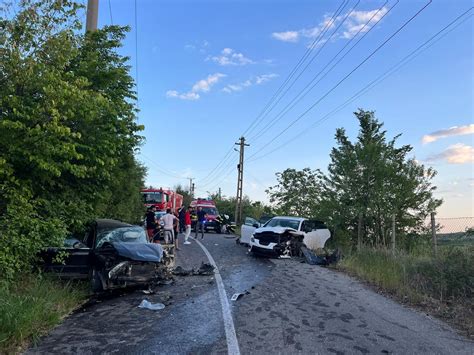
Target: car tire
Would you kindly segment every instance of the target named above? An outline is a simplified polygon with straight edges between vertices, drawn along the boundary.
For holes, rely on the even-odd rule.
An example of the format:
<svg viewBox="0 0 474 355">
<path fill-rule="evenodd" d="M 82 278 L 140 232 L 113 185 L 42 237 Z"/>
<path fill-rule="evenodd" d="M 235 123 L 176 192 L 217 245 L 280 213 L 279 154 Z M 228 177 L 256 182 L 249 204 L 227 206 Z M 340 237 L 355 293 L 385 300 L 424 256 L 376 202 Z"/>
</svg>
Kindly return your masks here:
<svg viewBox="0 0 474 355">
<path fill-rule="evenodd" d="M 92 270 L 91 281 L 91 288 L 94 293 L 99 293 L 104 291 L 104 290 L 101 279 L 99 273 L 96 269 L 94 269 Z"/>
</svg>

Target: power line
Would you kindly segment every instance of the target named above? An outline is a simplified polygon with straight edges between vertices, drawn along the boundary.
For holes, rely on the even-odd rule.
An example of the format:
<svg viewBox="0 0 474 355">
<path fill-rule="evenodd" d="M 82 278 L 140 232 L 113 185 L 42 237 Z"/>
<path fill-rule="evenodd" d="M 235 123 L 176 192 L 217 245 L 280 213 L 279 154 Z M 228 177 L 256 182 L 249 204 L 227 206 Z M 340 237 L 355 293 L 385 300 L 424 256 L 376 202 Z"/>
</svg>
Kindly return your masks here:
<svg viewBox="0 0 474 355">
<path fill-rule="evenodd" d="M 328 38 L 324 42 L 319 48 L 317 52 L 313 56 L 293 81 L 285 90 L 276 102 L 274 102 L 272 106 L 265 114 L 262 118 L 261 121 L 270 113 L 288 92 L 292 88 L 296 82 L 303 74 L 312 63 L 318 56 L 328 43 L 338 31 L 340 27 L 344 24 L 347 19 L 353 12 L 360 2 L 360 0 L 358 0 L 351 10 L 347 12 L 342 21 L 340 21 L 338 25 Z M 254 139 L 259 134 L 255 134 L 248 139 L 250 140 Z M 329 27 L 324 31 L 323 37 L 329 28 Z M 266 129 L 264 128 L 259 131 L 260 133 Z M 268 127 L 268 125 L 264 127 Z"/>
<path fill-rule="evenodd" d="M 367 30 L 347 52 L 335 63 L 332 66 L 329 70 L 325 72 L 323 76 L 317 81 L 316 80 L 326 69 L 345 49 L 365 28 L 380 11 L 384 8 L 388 1 L 387 0 L 358 31 L 343 47 L 313 78 L 293 99 L 290 103 L 289 103 L 276 115 L 274 119 L 269 122 L 258 132 L 250 139 L 258 137 L 262 132 L 266 132 L 269 127 L 279 121 L 294 107 L 320 82 L 353 50 L 356 47 L 371 31 L 399 2 L 399 0 L 378 20 Z"/>
<path fill-rule="evenodd" d="M 228 161 L 229 157 L 229 156 L 232 152 L 234 148 L 232 145 L 231 147 L 224 156 L 212 170 L 203 178 L 198 181 L 205 181 L 209 179 L 217 170 L 221 165 L 223 165 L 225 161 Z"/>
<path fill-rule="evenodd" d="M 179 176 L 173 173 L 168 171 L 163 168 L 157 163 L 149 157 L 144 154 L 141 152 L 140 151 L 140 155 L 147 160 L 153 164 L 157 170 L 163 174 L 173 178 L 180 179 L 185 179 L 187 180 L 189 178 Z"/>
<path fill-rule="evenodd" d="M 236 165 L 235 156 L 234 159 L 229 161 L 227 165 L 221 169 L 223 171 L 221 172 L 227 171 L 231 166 L 235 166 Z M 199 185 L 201 186 L 207 186 L 215 182 L 215 180 L 211 180 L 206 183 L 202 184 Z M 229 170 L 232 171 L 233 171 L 233 168 Z"/>
<path fill-rule="evenodd" d="M 472 17 L 472 14 L 461 21 L 448 31 L 444 32 L 474 8 L 471 7 L 427 40 L 420 45 L 390 68 L 366 85 L 343 103 L 331 111 L 320 119 L 316 121 L 298 134 L 289 140 L 270 151 L 260 156 L 249 160 L 249 163 L 265 157 L 271 154 L 289 144 L 304 135 L 321 122 L 325 121 L 361 96 L 368 92 L 387 78 L 399 70 L 442 39 Z"/>
<path fill-rule="evenodd" d="M 344 0 L 339 6 L 333 14 L 330 21 L 327 21 L 323 29 L 307 49 L 304 55 L 300 59 L 296 65 L 282 84 L 272 97 L 267 103 L 264 108 L 247 129 L 243 132 L 241 136 L 244 136 L 252 127 L 265 112 L 268 108 L 273 102 L 275 98 L 279 95 L 281 91 L 299 69 L 314 48 L 317 46 L 329 27 L 334 21 L 339 14 L 345 6 L 349 0 Z M 218 169 L 225 164 L 225 161 L 229 159 L 229 155 L 233 150 L 233 145 L 229 150 L 219 162 L 201 181 L 205 181 L 209 179 L 214 173 L 214 175 L 221 170 L 223 171 L 226 169 Z"/>
<path fill-rule="evenodd" d="M 135 77 L 137 96 L 137 102 L 138 100 L 138 23 L 137 4 L 137 0 L 135 0 L 134 3 L 134 7 L 135 35 Z"/>
<path fill-rule="evenodd" d="M 345 6 L 349 0 L 344 0 L 339 6 L 333 14 L 330 21 L 326 22 L 325 26 L 323 29 L 313 41 L 311 45 L 307 48 L 303 56 L 299 60 L 295 67 L 291 71 L 285 80 L 280 86 L 264 107 L 263 109 L 249 126 L 240 136 L 244 136 L 251 131 L 252 127 L 258 122 L 261 116 L 265 113 L 269 106 L 273 103 L 275 99 L 281 92 L 286 85 L 293 77 L 310 54 L 313 49 L 318 45 L 321 39 L 323 34 L 325 34 L 326 29 L 334 20 L 339 14 Z"/>
<path fill-rule="evenodd" d="M 110 15 L 110 21 L 113 26 L 113 20 L 112 9 L 111 0 L 108 0 L 109 11 Z"/>
<path fill-rule="evenodd" d="M 329 90 L 307 109 L 294 120 L 285 128 L 251 156 L 249 158 L 253 157 L 265 148 L 282 135 L 308 113 L 342 83 L 364 64 L 382 48 L 387 43 L 394 37 L 413 20 L 433 2 L 430 0 L 426 4 L 409 19 L 391 35 L 381 44 L 373 51 L 361 62 L 353 69 L 347 74 L 335 85 Z"/>
</svg>

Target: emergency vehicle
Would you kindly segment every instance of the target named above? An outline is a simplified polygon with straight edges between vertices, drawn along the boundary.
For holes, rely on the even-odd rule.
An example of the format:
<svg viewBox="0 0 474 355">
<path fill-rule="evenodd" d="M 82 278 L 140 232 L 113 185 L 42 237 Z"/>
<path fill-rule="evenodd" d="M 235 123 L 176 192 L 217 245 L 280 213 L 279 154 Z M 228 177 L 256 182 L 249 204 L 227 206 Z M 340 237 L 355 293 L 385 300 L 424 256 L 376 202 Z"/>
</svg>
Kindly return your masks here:
<svg viewBox="0 0 474 355">
<path fill-rule="evenodd" d="M 183 202 L 183 196 L 169 189 L 157 188 L 150 187 L 141 190 L 142 195 L 145 207 L 155 206 L 158 211 L 165 211 L 169 208 L 173 211 L 177 210 L 182 206 Z"/>
<path fill-rule="evenodd" d="M 207 215 L 206 220 L 204 225 L 204 229 L 207 233 L 208 230 L 213 230 L 217 233 L 220 233 L 220 224 L 216 222 L 216 219 L 219 214 L 214 201 L 213 200 L 203 199 L 198 198 L 198 199 L 192 201 L 190 205 L 195 211 L 196 214 L 198 207 L 202 207 L 202 209 Z M 192 229 L 196 225 L 194 224 L 198 221 L 193 221 Z"/>
</svg>

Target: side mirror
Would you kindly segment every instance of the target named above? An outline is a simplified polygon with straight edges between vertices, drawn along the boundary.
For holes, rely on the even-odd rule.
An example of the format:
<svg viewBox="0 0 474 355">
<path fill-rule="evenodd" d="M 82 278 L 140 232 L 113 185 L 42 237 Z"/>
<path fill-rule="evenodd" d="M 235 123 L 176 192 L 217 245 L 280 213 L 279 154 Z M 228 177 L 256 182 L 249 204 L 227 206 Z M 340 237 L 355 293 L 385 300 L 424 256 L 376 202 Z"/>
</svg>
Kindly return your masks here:
<svg viewBox="0 0 474 355">
<path fill-rule="evenodd" d="M 259 228 L 259 224 L 255 223 L 254 222 L 253 227 L 258 228 Z"/>
<path fill-rule="evenodd" d="M 78 241 L 74 243 L 73 246 L 74 249 L 80 249 L 82 245 L 82 243 Z"/>
</svg>

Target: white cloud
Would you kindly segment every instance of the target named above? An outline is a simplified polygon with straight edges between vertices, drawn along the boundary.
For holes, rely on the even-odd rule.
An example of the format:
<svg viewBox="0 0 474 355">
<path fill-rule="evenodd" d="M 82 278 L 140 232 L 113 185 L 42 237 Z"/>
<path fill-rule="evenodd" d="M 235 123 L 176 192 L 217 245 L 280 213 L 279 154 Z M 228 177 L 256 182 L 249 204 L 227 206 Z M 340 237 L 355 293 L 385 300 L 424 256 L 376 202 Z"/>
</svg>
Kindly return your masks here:
<svg viewBox="0 0 474 355">
<path fill-rule="evenodd" d="M 461 144 L 463 143 L 459 143 L 450 146 L 442 152 L 428 157 L 427 161 L 431 162 L 432 161 L 444 160 L 451 164 L 455 164 L 474 163 L 474 147 L 469 145 Z"/>
<path fill-rule="evenodd" d="M 388 12 L 388 8 L 384 7 L 380 11 L 376 9 L 369 11 L 355 11 L 350 14 L 347 19 L 343 26 L 345 29 L 342 34 L 342 38 L 349 39 L 353 38 L 361 29 L 361 33 L 367 32 L 371 27 L 370 23 L 376 23 L 378 21 Z M 370 20 L 369 24 L 364 27 L 364 25 Z"/>
<path fill-rule="evenodd" d="M 272 37 L 278 40 L 286 42 L 298 42 L 299 38 L 299 32 L 297 31 L 287 31 L 283 32 L 276 32 L 272 33 Z"/>
<path fill-rule="evenodd" d="M 465 126 L 454 126 L 447 129 L 436 131 L 427 135 L 423 136 L 422 140 L 423 144 L 434 142 L 442 138 L 453 136 L 472 134 L 474 134 L 474 124 L 470 124 Z"/>
<path fill-rule="evenodd" d="M 272 74 L 265 74 L 257 76 L 255 80 L 255 84 L 259 85 L 268 81 L 269 81 L 274 78 L 278 77 L 278 75 L 274 73 L 270 73 Z"/>
<path fill-rule="evenodd" d="M 253 85 L 260 85 L 276 77 L 278 77 L 278 75 L 274 73 L 269 73 L 271 74 L 265 74 L 259 75 L 254 78 L 247 79 L 246 81 L 236 84 L 229 84 L 222 89 L 223 92 L 230 93 L 240 91 L 242 91 L 244 88 L 249 87 Z"/>
<path fill-rule="evenodd" d="M 211 87 L 219 82 L 221 78 L 225 77 L 227 75 L 219 73 L 209 75 L 207 78 L 200 80 L 194 84 L 189 92 L 184 93 L 180 93 L 175 90 L 168 90 L 166 93 L 166 97 L 171 98 L 176 98 L 184 100 L 192 100 L 190 101 L 198 100 L 200 97 L 199 92 L 203 92 L 205 93 L 210 91 Z"/>
<path fill-rule="evenodd" d="M 190 101 L 198 100 L 200 97 L 200 95 L 196 93 L 192 92 L 185 93 L 181 94 L 177 91 L 175 90 L 170 90 L 166 92 L 166 97 L 171 98 L 178 98 L 184 100 L 192 100 Z"/>
<path fill-rule="evenodd" d="M 295 30 L 290 30 L 282 32 L 273 32 L 272 36 L 274 39 L 286 42 L 297 42 L 302 38 L 314 39 L 324 31 L 328 31 L 336 27 L 339 22 L 344 20 L 347 15 L 347 18 L 341 27 L 340 33 L 336 33 L 336 38 L 349 39 L 353 38 L 360 30 L 362 33 L 366 32 L 371 28 L 373 24 L 380 20 L 389 10 L 385 7 L 384 8 L 365 11 L 354 11 L 350 14 L 346 13 L 336 17 L 333 21 L 332 16 L 325 14 L 323 19 L 317 26 Z M 326 39 L 321 39 L 321 43 L 325 43 Z M 370 19 L 370 21 L 364 28 L 364 26 Z"/>
<path fill-rule="evenodd" d="M 253 64 L 254 61 L 246 57 L 241 53 L 237 52 L 231 48 L 224 48 L 219 56 L 209 56 L 206 60 L 211 60 L 217 63 L 222 66 L 235 65 L 242 65 Z"/>
</svg>

